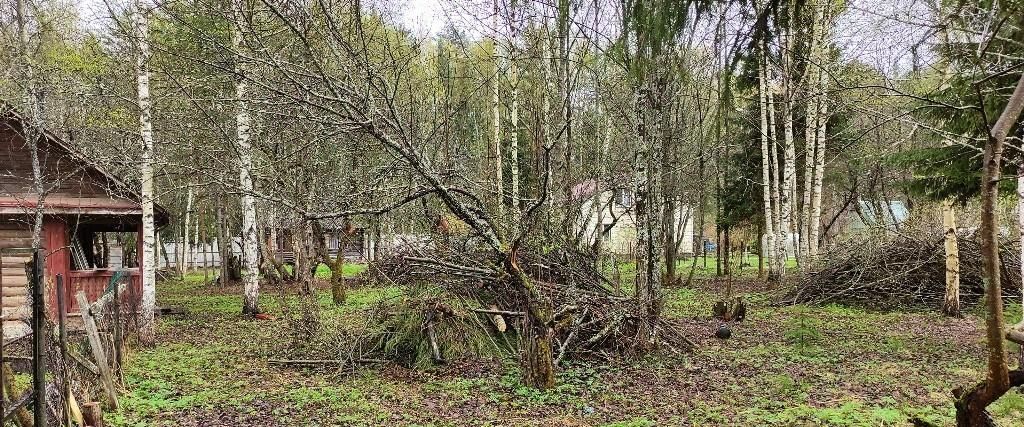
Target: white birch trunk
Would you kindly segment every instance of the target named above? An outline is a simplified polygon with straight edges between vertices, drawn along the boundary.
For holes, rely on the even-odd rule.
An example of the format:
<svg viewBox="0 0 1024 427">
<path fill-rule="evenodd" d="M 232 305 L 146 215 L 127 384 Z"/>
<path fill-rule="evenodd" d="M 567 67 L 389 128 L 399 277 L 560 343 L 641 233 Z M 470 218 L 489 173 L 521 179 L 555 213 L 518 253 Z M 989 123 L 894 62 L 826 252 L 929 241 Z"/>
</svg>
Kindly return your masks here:
<svg viewBox="0 0 1024 427">
<path fill-rule="evenodd" d="M 810 250 L 810 229 L 812 220 L 811 215 L 812 183 L 814 176 L 814 172 L 817 138 L 817 120 L 818 104 L 817 93 L 810 95 L 806 108 L 805 144 L 804 161 L 804 170 L 802 202 L 800 208 L 800 229 L 799 250 L 801 260 L 806 260 Z"/>
<path fill-rule="evenodd" d="M 200 233 L 200 222 L 201 217 L 198 212 L 193 212 L 193 236 L 190 248 L 189 268 L 193 270 L 193 271 L 199 267 L 199 263 L 200 257 L 199 253 Z"/>
<path fill-rule="evenodd" d="M 519 128 L 518 115 L 519 111 L 518 68 L 515 58 L 511 56 L 509 66 L 509 74 L 511 82 L 510 132 L 509 151 L 510 172 L 511 186 L 511 196 L 513 209 L 513 213 L 518 216 L 520 204 L 519 147 L 518 132 Z M 508 52 L 512 52 L 511 48 Z"/>
<path fill-rule="evenodd" d="M 1022 236 L 1024 236 L 1024 163 L 1018 167 L 1017 186 L 1017 190 L 1018 230 Z M 1020 258 L 1022 262 L 1020 274 L 1023 282 L 1024 280 L 1024 237 L 1022 237 L 1021 238 Z M 1022 306 L 1024 306 L 1024 289 L 1022 289 Z M 1017 324 L 1024 326 L 1024 318 L 1022 318 L 1021 323 Z M 1024 350 L 1022 350 L 1022 358 L 1024 358 Z"/>
<path fill-rule="evenodd" d="M 258 301 L 259 297 L 258 234 L 256 223 L 256 201 L 254 195 L 254 184 L 252 175 L 253 161 L 253 150 L 250 140 L 251 120 L 247 105 L 247 85 L 244 75 L 243 58 L 241 54 L 236 53 L 235 64 L 236 132 L 236 142 L 239 155 L 239 177 L 242 194 L 241 199 L 242 223 L 242 259 L 243 263 L 242 278 L 244 289 L 242 313 L 246 315 L 254 315 L 259 313 Z M 232 45 L 235 52 L 241 52 L 243 40 L 242 28 L 244 17 L 241 9 L 243 6 L 239 3 L 234 6 L 235 20 L 232 36 Z"/>
<path fill-rule="evenodd" d="M 775 234 L 774 240 L 775 244 L 773 261 L 776 266 L 776 272 L 783 276 L 786 258 L 785 237 L 782 233 L 784 228 L 781 221 L 781 196 L 780 192 L 781 186 L 778 153 L 778 138 L 776 124 L 775 104 L 774 99 L 776 90 L 774 85 L 769 84 L 767 95 L 768 121 L 770 144 L 769 148 L 771 169 L 771 190 L 772 216 Z M 766 68 L 765 72 L 770 71 Z"/>
<path fill-rule="evenodd" d="M 188 271 L 191 255 L 191 249 L 188 238 L 191 230 L 190 226 L 193 202 L 194 196 L 192 187 L 190 185 L 187 191 L 185 216 L 184 221 L 183 241 L 184 253 L 182 254 L 178 254 L 178 270 L 183 273 Z"/>
<path fill-rule="evenodd" d="M 827 62 L 826 47 L 828 46 L 829 34 L 828 26 L 832 23 L 826 21 L 825 10 L 827 6 L 826 2 L 822 1 L 816 4 L 816 16 L 815 29 L 813 33 L 814 45 L 813 58 L 816 64 L 812 64 L 816 79 L 812 84 L 816 86 L 815 102 L 817 109 L 815 115 L 817 124 L 813 162 L 814 166 L 814 172 L 811 187 L 811 197 L 808 217 L 807 252 L 809 261 L 813 261 L 817 257 L 819 250 L 822 194 L 825 160 L 828 108 L 826 96 L 827 75 L 826 60 Z"/>
<path fill-rule="evenodd" d="M 543 69 L 543 78 L 542 105 L 543 139 L 545 147 L 550 147 L 553 145 L 552 140 L 550 122 L 550 112 L 551 108 L 550 101 L 551 56 L 550 41 L 548 30 L 545 25 L 544 31 L 542 55 Z M 546 219 L 550 222 L 554 211 L 554 197 L 547 197 Z M 545 172 L 545 179 L 552 184 L 553 176 L 551 168 L 547 168 Z"/>
<path fill-rule="evenodd" d="M 762 46 L 759 61 L 759 99 L 761 142 L 762 187 L 764 226 L 764 237 L 761 256 L 768 261 L 768 277 L 773 277 L 775 273 L 774 251 L 775 247 L 775 234 L 773 224 L 773 216 L 771 189 L 771 182 L 769 138 L 767 81 L 765 53 Z"/>
<path fill-rule="evenodd" d="M 140 2 L 134 14 L 138 48 L 136 66 L 137 94 L 140 113 L 140 133 L 142 144 L 142 156 L 140 168 L 141 176 L 142 240 L 142 284 L 140 342 L 147 346 L 155 343 L 155 327 L 154 322 L 156 283 L 155 266 L 156 262 L 155 241 L 154 199 L 155 195 L 153 177 L 154 146 L 152 124 L 148 63 L 150 56 L 148 40 L 148 24 L 143 7 Z"/>
<path fill-rule="evenodd" d="M 942 205 L 944 238 L 945 262 L 945 281 L 946 287 L 945 292 L 944 303 L 942 311 L 949 316 L 960 317 L 960 303 L 959 290 L 960 286 L 959 273 L 959 262 L 958 243 L 956 233 L 956 225 L 954 203 L 952 199 L 943 201 Z"/>
<path fill-rule="evenodd" d="M 503 177 L 503 168 L 501 140 L 501 126 L 499 88 L 500 66 L 500 56 L 499 41 L 496 33 L 492 38 L 493 48 L 493 57 L 494 73 L 491 85 L 491 99 L 493 135 L 492 133 L 494 164 L 494 183 L 495 199 L 494 203 L 496 215 L 500 224 L 504 224 Z M 498 12 L 498 3 L 495 1 L 494 20 L 495 31 L 497 31 L 499 15 Z"/>
<path fill-rule="evenodd" d="M 796 194 L 796 171 L 795 160 L 796 154 L 794 140 L 793 117 L 792 107 L 793 99 L 792 89 L 793 84 L 791 71 L 792 53 L 792 38 L 787 28 L 784 35 L 783 69 L 782 73 L 783 85 L 783 108 L 782 108 L 784 156 L 783 175 L 783 187 L 780 192 L 780 236 L 784 245 L 788 246 L 791 230 L 797 230 L 794 223 L 795 216 L 793 206 Z"/>
<path fill-rule="evenodd" d="M 820 228 L 822 209 L 823 180 L 825 161 L 826 139 L 826 126 L 828 110 L 827 101 L 822 94 L 819 100 L 819 106 L 817 138 L 814 160 L 814 173 L 812 185 L 810 215 L 808 231 L 808 258 L 813 261 L 817 257 L 819 252 Z M 823 92 L 825 87 L 821 86 Z"/>
</svg>

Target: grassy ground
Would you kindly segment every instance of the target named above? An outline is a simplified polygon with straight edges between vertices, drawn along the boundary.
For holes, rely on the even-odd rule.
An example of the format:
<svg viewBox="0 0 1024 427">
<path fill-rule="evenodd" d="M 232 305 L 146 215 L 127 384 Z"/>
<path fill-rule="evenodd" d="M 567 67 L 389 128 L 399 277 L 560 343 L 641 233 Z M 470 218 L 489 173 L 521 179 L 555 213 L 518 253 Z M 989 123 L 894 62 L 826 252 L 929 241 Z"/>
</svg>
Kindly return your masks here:
<svg viewBox="0 0 1024 427">
<path fill-rule="evenodd" d="M 845 426 L 908 425 L 911 416 L 949 426 L 953 412 L 949 390 L 980 379 L 984 365 L 981 319 L 973 314 L 964 319 L 948 319 L 930 313 L 874 312 L 840 306 L 810 307 L 772 307 L 771 291 L 753 280 L 738 285 L 751 307 L 747 321 L 734 326 L 734 338 L 723 342 L 710 336 L 717 323 L 707 319 L 723 284 L 704 278 L 690 288 L 669 289 L 666 315 L 685 319 L 688 334 L 699 344 L 693 353 L 682 356 L 653 356 L 638 360 L 605 363 L 580 363 L 561 368 L 556 389 L 542 392 L 519 386 L 515 364 L 499 361 L 464 362 L 422 372 L 394 366 L 370 367 L 351 372 L 279 368 L 266 363 L 289 338 L 286 320 L 253 321 L 240 318 L 240 289 L 205 285 L 194 275 L 187 280 L 161 283 L 157 291 L 160 305 L 185 308 L 187 315 L 161 318 L 158 347 L 132 354 L 126 366 L 123 411 L 108 417 L 113 426 L 344 425 L 564 425 L 568 426 L 733 425 L 826 425 Z M 325 324 L 339 329 L 363 320 L 358 309 L 404 292 L 396 287 L 353 289 L 345 306 L 334 307 L 325 288 L 318 295 Z M 1018 425 L 1024 414 L 1024 396 L 1013 392 L 994 405 L 993 412 L 1002 425 Z M 285 318 L 290 298 L 268 289 L 262 301 L 266 310 Z M 1019 306 L 1009 318 L 1019 318 Z"/>
</svg>

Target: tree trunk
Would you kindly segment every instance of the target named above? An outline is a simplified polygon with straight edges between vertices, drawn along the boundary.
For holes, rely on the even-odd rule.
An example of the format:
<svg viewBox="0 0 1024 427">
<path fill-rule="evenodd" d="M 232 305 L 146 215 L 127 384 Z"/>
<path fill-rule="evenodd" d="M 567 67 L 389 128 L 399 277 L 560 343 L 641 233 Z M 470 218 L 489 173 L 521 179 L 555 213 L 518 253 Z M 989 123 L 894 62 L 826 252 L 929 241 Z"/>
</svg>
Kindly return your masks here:
<svg viewBox="0 0 1024 427">
<path fill-rule="evenodd" d="M 223 199 L 218 196 L 217 217 L 217 229 L 218 233 L 217 240 L 219 260 L 219 285 L 226 286 L 230 281 L 229 265 L 232 254 L 232 241 L 228 228 L 226 215 L 223 204 Z"/>
<path fill-rule="evenodd" d="M 344 274 L 345 257 L 344 255 L 348 242 L 348 235 L 345 231 L 337 233 L 338 246 L 338 250 L 334 260 L 331 264 L 332 273 L 331 280 L 332 300 L 335 305 L 343 305 L 346 300 L 346 293 L 347 289 Z"/>
<path fill-rule="evenodd" d="M 491 101 L 493 134 L 492 135 L 493 173 L 495 198 L 494 199 L 494 210 L 499 223 L 504 223 L 503 160 L 501 142 L 501 123 L 499 90 L 500 64 L 499 38 L 495 34 L 492 38 L 493 48 L 493 60 L 494 72 L 491 84 Z M 494 4 L 495 32 L 498 27 L 497 23 L 499 18 L 498 3 Z"/>
<path fill-rule="evenodd" d="M 150 56 L 148 40 L 148 22 L 141 4 L 137 4 L 138 9 L 134 13 L 138 52 L 136 64 L 137 95 L 140 112 L 140 134 L 143 147 L 140 167 L 141 177 L 142 237 L 143 241 L 142 270 L 141 324 L 139 334 L 140 342 L 144 345 L 154 345 L 155 337 L 154 317 L 156 292 L 155 255 L 154 187 L 153 176 L 154 146 L 152 126 L 148 63 Z"/>
<path fill-rule="evenodd" d="M 634 184 L 636 189 L 635 214 L 637 229 L 637 251 L 638 259 L 635 282 L 639 317 L 638 343 L 645 350 L 653 349 L 656 343 L 656 330 L 655 325 L 660 315 L 661 303 L 662 269 L 661 265 L 662 247 L 661 200 L 660 172 L 662 147 L 655 139 L 659 132 L 650 133 L 647 127 L 649 117 L 660 118 L 659 102 L 654 99 L 661 95 L 651 93 L 647 90 L 638 90 L 635 96 L 635 102 L 637 122 L 636 127 L 638 150 L 636 154 Z"/>
<path fill-rule="evenodd" d="M 1002 155 L 1005 139 L 1024 108 L 1024 75 L 1021 75 L 1006 107 L 992 128 L 984 151 L 982 177 L 981 235 L 986 307 L 986 338 L 988 350 L 988 366 L 987 379 L 970 392 L 958 395 L 957 418 L 959 425 L 984 426 L 988 417 L 984 409 L 1010 389 L 1010 380 L 1004 334 L 1004 316 L 1001 295 L 1001 283 L 999 259 L 997 207 Z"/>
<path fill-rule="evenodd" d="M 830 22 L 826 16 L 825 10 L 828 6 L 826 1 L 817 1 L 814 37 L 814 46 L 816 51 L 812 52 L 817 63 L 814 74 L 817 78 L 815 83 L 817 92 L 815 96 L 817 109 L 815 116 L 817 123 L 815 146 L 813 161 L 814 165 L 814 172 L 811 187 L 811 198 L 808 218 L 807 257 L 811 263 L 817 257 L 819 250 L 821 212 L 827 131 L 828 106 L 826 96 L 827 74 L 826 63 L 827 59 L 826 50 Z"/>
<path fill-rule="evenodd" d="M 960 298 L 959 294 L 960 286 L 958 241 L 957 243 L 955 212 L 954 207 L 954 201 L 950 199 L 943 202 L 942 210 L 944 234 L 945 266 L 946 270 L 945 277 L 946 288 L 945 293 L 944 304 L 941 311 L 948 316 L 957 317 L 961 317 L 960 306 Z"/>
<path fill-rule="evenodd" d="M 511 55 L 515 48 L 514 42 L 510 47 L 509 51 L 510 55 L 509 62 L 509 76 L 511 83 L 510 129 L 509 148 L 509 156 L 511 187 L 511 201 L 512 211 L 514 215 L 513 222 L 518 218 L 520 206 L 520 182 L 519 159 L 519 89 L 518 68 L 515 57 Z"/>
<path fill-rule="evenodd" d="M 259 295 L 258 233 L 256 223 L 256 205 L 252 173 L 253 167 L 253 150 L 250 140 L 251 119 L 247 108 L 247 84 L 244 77 L 245 69 L 242 57 L 238 55 L 235 60 L 236 134 L 236 139 L 239 158 L 239 180 L 242 194 L 241 201 L 242 225 L 241 229 L 243 270 L 242 275 L 244 289 L 242 315 L 254 315 L 259 313 L 258 301 Z M 235 52 L 242 50 L 243 40 L 242 28 L 244 21 L 244 13 L 242 3 L 233 1 L 232 7 L 236 22 L 232 29 L 232 45 Z"/>
<path fill-rule="evenodd" d="M 781 220 L 781 189 L 778 146 L 778 137 L 776 128 L 774 95 L 775 90 L 770 83 L 767 89 L 767 99 L 769 139 L 769 145 L 768 150 L 770 155 L 772 219 L 774 232 L 774 246 L 773 250 L 774 256 L 772 260 L 776 274 L 781 278 L 785 273 L 785 263 L 787 258 L 786 243 L 786 237 L 783 233 L 783 228 Z M 765 74 L 769 71 L 766 65 Z"/>
<path fill-rule="evenodd" d="M 763 271 L 764 258 L 774 261 L 775 237 L 773 223 L 774 216 L 772 203 L 771 174 L 771 152 L 769 148 L 769 140 L 770 136 L 768 118 L 768 96 L 767 91 L 768 85 L 766 71 L 767 62 L 765 50 L 763 44 L 759 54 L 759 98 L 761 145 L 762 189 L 764 222 L 762 231 L 764 237 L 759 236 L 759 245 L 762 249 L 761 254 L 762 259 L 759 263 L 759 271 Z M 768 263 L 768 275 L 770 280 L 775 278 L 775 263 Z"/>
<path fill-rule="evenodd" d="M 554 364 L 552 340 L 554 333 L 551 327 L 553 313 L 550 302 L 537 291 L 529 277 L 522 270 L 518 264 L 517 258 L 517 248 L 513 248 L 504 260 L 504 266 L 516 289 L 521 289 L 526 303 L 523 330 L 523 337 L 521 341 L 521 368 L 523 369 L 524 383 L 529 386 L 541 389 L 549 389 L 554 387 Z"/>
<path fill-rule="evenodd" d="M 179 275 L 183 276 L 188 269 L 188 265 L 190 260 L 191 250 L 188 237 L 191 229 L 190 226 L 192 218 L 194 195 L 192 187 L 188 185 L 186 200 L 186 207 L 183 228 L 183 245 L 184 251 L 178 254 L 178 267 Z"/>
<path fill-rule="evenodd" d="M 793 104 L 793 51 L 794 43 L 790 28 L 785 28 L 783 32 L 783 57 L 782 61 L 783 101 L 782 110 L 784 151 L 783 182 L 780 199 L 780 236 L 783 242 L 788 243 L 789 236 L 792 230 L 799 230 L 794 227 L 795 218 L 793 206 L 795 202 L 796 188 L 796 153 L 794 141 Z M 799 263 L 799 250 L 796 250 L 797 259 Z M 789 2 L 791 11 L 793 2 Z M 792 23 L 793 16 L 791 14 L 790 19 Z"/>
<path fill-rule="evenodd" d="M 1020 253 L 1021 269 L 1020 271 L 1023 284 L 1024 282 L 1024 164 L 1018 166 L 1017 187 L 1017 198 L 1018 228 L 1020 244 Z M 1024 368 L 1024 345 L 1020 345 L 1019 366 Z M 1022 318 L 1015 328 L 1024 329 L 1024 313 L 1022 313 Z M 1024 286 L 1022 286 L 1022 307 L 1024 307 Z"/>
<path fill-rule="evenodd" d="M 43 226 L 45 203 L 45 194 L 44 179 L 39 148 L 39 141 L 42 137 L 44 128 L 45 110 L 44 93 L 38 86 L 34 61 L 35 56 L 30 53 L 29 42 L 27 0 L 17 0 L 15 10 L 18 30 L 19 44 L 19 53 L 23 68 L 22 78 L 26 86 L 24 94 L 25 106 L 27 110 L 26 119 L 23 123 L 23 135 L 30 153 L 30 158 L 32 170 L 32 188 L 37 196 L 32 229 L 32 246 L 34 250 L 43 248 Z M 31 306 L 31 291 L 28 295 L 29 300 L 26 304 Z"/>
</svg>

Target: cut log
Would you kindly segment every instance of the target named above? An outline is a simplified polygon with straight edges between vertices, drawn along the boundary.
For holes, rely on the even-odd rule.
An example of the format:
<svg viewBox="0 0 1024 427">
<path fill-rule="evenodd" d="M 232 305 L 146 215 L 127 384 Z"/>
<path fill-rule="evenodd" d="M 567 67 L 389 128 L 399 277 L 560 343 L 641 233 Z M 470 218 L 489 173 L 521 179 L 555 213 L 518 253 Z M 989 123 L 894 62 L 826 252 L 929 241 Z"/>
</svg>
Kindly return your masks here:
<svg viewBox="0 0 1024 427">
<path fill-rule="evenodd" d="M 99 402 L 89 402 L 82 405 L 82 413 L 85 425 L 92 427 L 104 427 L 103 414 Z"/>
<path fill-rule="evenodd" d="M 1024 330 L 1021 324 L 1017 324 L 1007 330 L 1006 335 L 1006 339 L 1020 345 L 1024 345 Z"/>
</svg>

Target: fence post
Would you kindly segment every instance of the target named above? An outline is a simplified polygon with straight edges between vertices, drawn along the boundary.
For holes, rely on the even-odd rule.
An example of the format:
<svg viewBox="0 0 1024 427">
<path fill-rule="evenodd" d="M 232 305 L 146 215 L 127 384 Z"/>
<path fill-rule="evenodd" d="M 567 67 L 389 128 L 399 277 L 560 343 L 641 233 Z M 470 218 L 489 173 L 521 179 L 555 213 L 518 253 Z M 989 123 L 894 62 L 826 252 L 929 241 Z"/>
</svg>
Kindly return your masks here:
<svg viewBox="0 0 1024 427">
<path fill-rule="evenodd" d="M 113 301 L 114 323 L 114 342 L 115 362 L 116 370 L 120 375 L 122 362 L 122 348 L 123 342 L 121 327 L 121 309 L 119 288 L 119 284 L 115 283 L 113 287 L 114 298 Z M 131 274 L 126 272 L 126 274 L 120 279 L 125 281 L 130 289 L 131 285 Z"/>
<path fill-rule="evenodd" d="M 37 249 L 33 252 L 32 285 L 32 305 L 33 379 L 33 388 L 35 400 L 34 405 L 34 426 L 46 426 L 46 403 L 45 380 L 44 341 L 46 332 L 44 328 L 45 305 L 44 296 L 44 289 L 45 285 L 43 264 L 45 257 L 41 249 Z"/>
<path fill-rule="evenodd" d="M 66 316 L 66 292 L 62 275 L 57 273 L 56 278 L 56 285 L 58 312 L 59 342 L 61 361 L 63 363 L 61 379 L 62 383 L 61 393 L 63 398 L 63 406 L 62 425 L 66 426 L 70 426 L 70 384 L 68 378 L 67 345 Z"/>
</svg>

